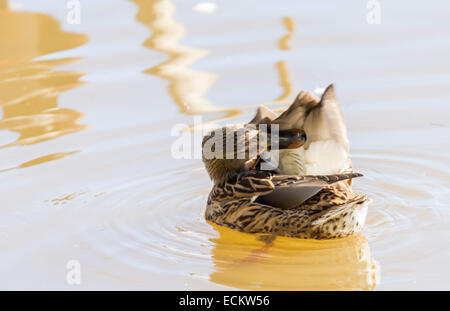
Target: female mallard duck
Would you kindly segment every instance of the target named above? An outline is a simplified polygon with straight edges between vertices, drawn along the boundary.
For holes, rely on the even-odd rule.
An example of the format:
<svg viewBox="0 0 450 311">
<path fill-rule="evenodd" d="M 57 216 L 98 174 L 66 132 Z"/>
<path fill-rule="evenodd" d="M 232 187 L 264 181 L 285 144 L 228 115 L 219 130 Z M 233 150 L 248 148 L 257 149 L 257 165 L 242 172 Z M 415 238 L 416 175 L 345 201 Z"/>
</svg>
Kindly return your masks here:
<svg viewBox="0 0 450 311">
<path fill-rule="evenodd" d="M 348 154 L 348 142 L 345 125 L 339 105 L 335 99 L 333 87 L 331 84 L 324 92 L 320 100 L 316 99 L 311 93 L 301 92 L 290 107 L 278 117 L 275 113 L 264 107 L 259 108 L 254 119 L 247 124 L 226 126 L 212 132 L 205 136 L 202 143 L 204 165 L 214 183 L 208 198 L 205 218 L 212 222 L 244 232 L 253 233 L 261 233 L 302 238 L 326 239 L 350 236 L 360 231 L 365 221 L 369 199 L 364 195 L 357 195 L 351 191 L 352 178 L 363 176 L 354 172 Z M 267 135 L 263 135 L 261 129 L 268 126 Z M 272 133 L 278 127 L 278 135 Z M 238 149 L 245 145 L 243 152 Z"/>
</svg>

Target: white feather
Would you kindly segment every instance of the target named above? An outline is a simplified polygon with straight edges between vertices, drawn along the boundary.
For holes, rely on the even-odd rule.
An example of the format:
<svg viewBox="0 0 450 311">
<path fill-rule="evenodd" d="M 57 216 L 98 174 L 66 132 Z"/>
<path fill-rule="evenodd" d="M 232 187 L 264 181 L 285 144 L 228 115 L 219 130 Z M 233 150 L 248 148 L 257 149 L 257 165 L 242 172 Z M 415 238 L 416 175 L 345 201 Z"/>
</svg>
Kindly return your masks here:
<svg viewBox="0 0 450 311">
<path fill-rule="evenodd" d="M 333 140 L 328 140 L 324 141 L 316 141 L 310 144 L 309 148 L 304 152 L 305 170 L 305 174 L 309 175 L 332 174 L 337 174 L 343 171 L 347 165 L 348 161 L 348 154 L 342 145 Z"/>
<path fill-rule="evenodd" d="M 318 88 L 315 88 L 313 92 L 314 94 L 315 95 L 319 97 L 321 97 L 323 94 L 325 90 L 325 88 L 320 87 L 316 87 Z"/>
</svg>

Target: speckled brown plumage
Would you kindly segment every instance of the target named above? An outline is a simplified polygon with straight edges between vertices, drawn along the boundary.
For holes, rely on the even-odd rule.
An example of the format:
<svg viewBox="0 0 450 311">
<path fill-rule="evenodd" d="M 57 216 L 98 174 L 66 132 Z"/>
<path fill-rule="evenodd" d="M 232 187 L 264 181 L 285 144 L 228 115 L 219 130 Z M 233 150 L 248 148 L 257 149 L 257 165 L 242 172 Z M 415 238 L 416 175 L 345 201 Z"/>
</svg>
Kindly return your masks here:
<svg viewBox="0 0 450 311">
<path fill-rule="evenodd" d="M 348 174 L 325 176 L 298 176 L 276 175 L 261 171 L 257 173 L 240 176 L 228 182 L 214 186 L 210 193 L 205 214 L 205 219 L 215 223 L 244 232 L 269 234 L 303 238 L 326 239 L 350 236 L 361 230 L 364 221 L 368 200 L 366 196 L 359 196 L 351 192 L 348 182 L 340 181 L 323 188 L 320 192 L 309 199 L 296 208 L 285 210 L 272 206 L 259 203 L 252 200 L 254 196 L 264 195 L 273 191 L 276 187 L 292 183 L 297 183 L 312 179 L 327 180 L 331 183 L 339 179 L 344 180 L 352 176 L 359 176 L 359 174 Z"/>
<path fill-rule="evenodd" d="M 231 157 L 220 156 L 210 157 L 203 156 L 204 165 L 214 184 L 209 196 L 205 213 L 206 220 L 243 232 L 265 234 L 265 241 L 270 241 L 278 235 L 302 238 L 327 239 L 345 237 L 355 234 L 361 230 L 365 220 L 369 198 L 353 193 L 351 187 L 353 178 L 362 176 L 353 172 L 353 167 L 348 155 L 349 147 L 346 128 L 340 107 L 335 97 L 333 85 L 329 85 L 319 100 L 307 92 L 301 92 L 290 107 L 279 116 L 266 107 L 260 107 L 252 120 L 246 124 L 225 126 L 216 132 L 205 136 L 202 146 L 211 145 L 211 138 L 215 137 L 220 151 L 226 145 L 234 146 L 228 152 Z M 280 145 L 278 152 L 278 166 L 264 170 L 261 166 L 261 159 L 265 160 L 265 140 L 257 147 L 264 147 L 253 157 L 247 156 L 247 148 L 243 158 L 236 157 L 236 147 L 240 143 L 250 146 L 260 134 L 257 128 L 251 126 L 261 124 L 272 127 L 277 124 L 281 132 L 303 131 L 307 138 L 303 145 Z M 231 131 L 232 135 L 220 135 Z"/>
</svg>

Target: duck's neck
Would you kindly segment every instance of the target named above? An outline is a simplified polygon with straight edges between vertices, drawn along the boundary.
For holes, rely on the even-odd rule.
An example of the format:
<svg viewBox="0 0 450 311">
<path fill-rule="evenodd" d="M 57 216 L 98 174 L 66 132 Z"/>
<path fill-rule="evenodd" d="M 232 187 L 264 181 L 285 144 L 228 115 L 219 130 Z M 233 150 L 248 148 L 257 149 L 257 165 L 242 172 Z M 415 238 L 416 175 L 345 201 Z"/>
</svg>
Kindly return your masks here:
<svg viewBox="0 0 450 311">
<path fill-rule="evenodd" d="M 210 177 L 214 182 L 216 184 L 222 184 L 231 179 L 235 177 L 239 174 L 247 170 L 246 164 L 246 160 L 232 159 L 214 159 L 212 160 L 204 161 L 206 167 Z"/>
</svg>

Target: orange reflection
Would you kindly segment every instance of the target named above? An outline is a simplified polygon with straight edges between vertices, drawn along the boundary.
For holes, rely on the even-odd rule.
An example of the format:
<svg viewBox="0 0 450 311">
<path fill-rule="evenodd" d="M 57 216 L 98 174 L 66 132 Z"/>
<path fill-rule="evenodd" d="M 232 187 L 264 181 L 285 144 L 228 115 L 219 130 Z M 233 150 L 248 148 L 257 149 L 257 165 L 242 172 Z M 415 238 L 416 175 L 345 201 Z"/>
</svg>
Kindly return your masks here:
<svg viewBox="0 0 450 311">
<path fill-rule="evenodd" d="M 276 100 L 277 101 L 282 101 L 288 99 L 289 97 L 292 93 L 292 84 L 290 80 L 290 77 L 288 69 L 285 61 L 280 61 L 276 63 L 276 67 L 280 77 L 280 85 L 282 86 L 283 92 Z"/>
<path fill-rule="evenodd" d="M 369 245 L 366 239 L 362 234 L 348 238 L 332 240 L 304 240 L 292 238 L 278 237 L 272 244 L 267 244 L 257 241 L 256 235 L 246 234 L 212 224 L 219 234 L 218 238 L 210 240 L 215 244 L 212 253 L 214 265 L 214 271 L 210 276 L 210 280 L 216 283 L 243 289 L 254 290 L 355 290 L 359 289 L 368 290 L 374 289 L 379 281 L 379 271 L 378 264 L 371 258 Z"/>
<path fill-rule="evenodd" d="M 0 172 L 4 172 L 20 168 L 24 168 L 36 165 L 55 160 L 60 159 L 65 157 L 80 152 L 78 151 L 73 151 L 71 152 L 67 152 L 55 153 L 36 158 L 32 160 L 25 162 L 18 166 L 10 168 L 0 170 Z"/>
<path fill-rule="evenodd" d="M 186 28 L 173 18 L 175 7 L 170 0 L 133 0 L 139 9 L 136 19 L 147 27 L 152 31 L 151 37 L 143 43 L 144 46 L 154 50 L 166 53 L 168 55 L 168 59 L 160 64 L 145 71 L 145 72 L 165 79 L 169 81 L 168 91 L 173 99 L 180 109 L 182 113 L 189 114 L 194 114 L 214 112 L 225 112 L 225 117 L 219 119 L 221 120 L 233 117 L 241 113 L 239 109 L 224 109 L 213 106 L 205 97 L 205 94 L 210 87 L 217 79 L 217 75 L 205 72 L 196 71 L 189 68 L 194 62 L 208 55 L 211 51 L 181 45 L 179 42 L 186 34 Z"/>
<path fill-rule="evenodd" d="M 276 67 L 280 77 L 280 84 L 284 92 L 275 100 L 278 101 L 282 101 L 287 99 L 292 93 L 292 84 L 290 78 L 289 72 L 287 68 L 286 61 L 283 60 L 276 63 Z M 295 25 L 293 19 L 289 17 L 283 17 L 282 21 L 288 33 L 280 39 L 278 45 L 281 50 L 290 50 L 291 48 L 290 41 L 293 35 L 295 29 Z"/>
<path fill-rule="evenodd" d="M 58 22 L 48 15 L 24 12 L 15 12 L 4 10 L 0 12 L 0 105 L 3 110 L 3 116 L 0 122 L 0 130 L 9 130 L 19 134 L 16 141 L 0 146 L 2 148 L 19 145 L 27 145 L 36 143 L 84 129 L 86 125 L 78 124 L 78 120 L 82 117 L 83 113 L 73 109 L 58 107 L 58 95 L 62 92 L 77 87 L 83 83 L 78 80 L 83 74 L 67 71 L 51 71 L 54 67 L 75 61 L 77 58 L 68 58 L 56 60 L 50 60 L 32 61 L 37 57 L 54 52 L 69 49 L 84 44 L 87 40 L 86 36 L 62 31 Z"/>
<path fill-rule="evenodd" d="M 290 50 L 291 48 L 290 41 L 292 37 L 295 30 L 295 24 L 292 18 L 290 17 L 284 17 L 282 20 L 283 24 L 288 32 L 288 34 L 287 34 L 279 40 L 279 48 L 282 50 Z"/>
</svg>

